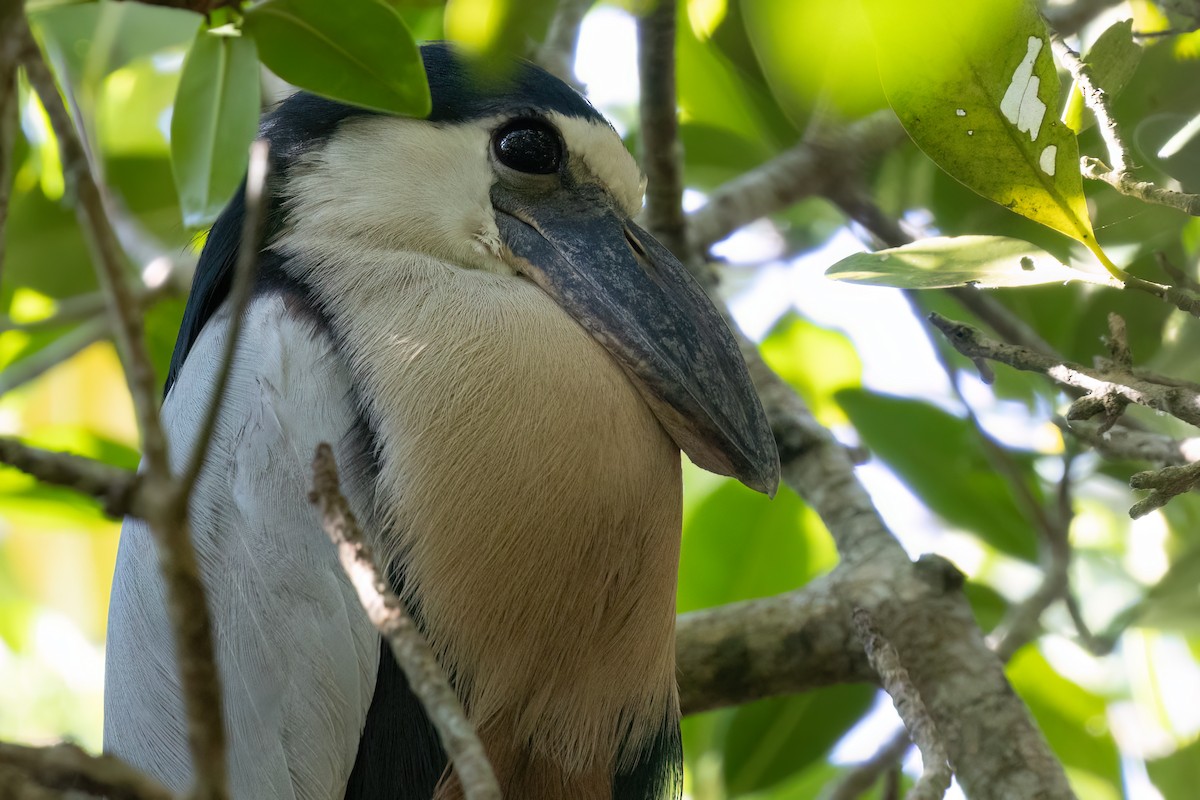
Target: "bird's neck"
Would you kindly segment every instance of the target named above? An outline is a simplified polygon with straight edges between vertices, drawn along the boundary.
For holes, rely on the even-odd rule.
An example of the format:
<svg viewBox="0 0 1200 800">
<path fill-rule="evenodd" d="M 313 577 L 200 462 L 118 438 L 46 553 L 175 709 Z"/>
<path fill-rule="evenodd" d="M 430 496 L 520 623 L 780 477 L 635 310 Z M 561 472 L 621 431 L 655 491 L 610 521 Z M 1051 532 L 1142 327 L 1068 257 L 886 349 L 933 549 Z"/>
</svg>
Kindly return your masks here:
<svg viewBox="0 0 1200 800">
<path fill-rule="evenodd" d="M 359 346 L 349 359 L 376 436 L 383 462 L 374 517 L 384 534 L 378 548 L 402 564 L 406 592 L 478 726 L 496 732 L 491 743 L 501 761 L 526 781 L 581 780 L 578 790 L 545 796 L 590 798 L 583 788 L 595 770 L 607 775 L 641 750 L 677 712 L 673 654 L 674 606 L 681 518 L 680 453 L 614 360 L 542 291 L 522 279 L 468 271 L 406 255 L 362 257 L 359 271 L 329 270 L 345 278 L 323 300 L 345 339 Z M 518 754 L 507 753 L 508 742 L 522 742 Z"/>
</svg>

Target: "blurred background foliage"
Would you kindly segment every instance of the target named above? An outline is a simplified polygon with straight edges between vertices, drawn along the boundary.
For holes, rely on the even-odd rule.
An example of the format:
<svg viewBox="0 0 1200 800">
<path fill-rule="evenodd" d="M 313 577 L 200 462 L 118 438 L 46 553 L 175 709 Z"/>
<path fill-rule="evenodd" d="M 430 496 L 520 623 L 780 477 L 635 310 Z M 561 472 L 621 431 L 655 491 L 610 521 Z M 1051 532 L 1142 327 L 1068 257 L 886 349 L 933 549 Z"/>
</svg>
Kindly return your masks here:
<svg viewBox="0 0 1200 800">
<path fill-rule="evenodd" d="M 835 285 L 820 276 L 825 266 L 860 247 L 860 232 L 830 203 L 810 199 L 732 236 L 713 251 L 725 261 L 724 286 L 740 325 L 761 341 L 766 358 L 844 440 L 871 452 L 859 473 L 910 553 L 941 552 L 963 569 L 981 626 L 987 631 L 1037 586 L 1044 549 L 1036 533 L 1035 508 L 1058 491 L 1067 462 L 1073 500 L 1071 581 L 1086 623 L 1116 642 L 1110 654 L 1092 654 L 1061 603 L 1045 613 L 1043 636 L 1017 653 L 1007 669 L 1084 800 L 1194 798 L 1200 777 L 1200 503 L 1192 493 L 1133 523 L 1128 476 L 1145 465 L 1103 462 L 1053 424 L 1065 400 L 1046 380 L 999 367 L 995 385 L 982 385 L 967 362 L 923 329 L 896 290 Z M 134 469 L 138 445 L 130 405 L 100 309 L 88 254 L 68 206 L 55 143 L 37 98 L 23 86 L 0 308 L 0 431 Z M 817 111 L 849 121 L 886 107 L 861 7 L 805 0 L 688 0 L 681 5 L 677 47 L 679 99 L 689 209 L 709 191 L 797 143 Z M 170 162 L 172 106 L 184 57 L 203 20 L 195 14 L 129 2 L 31 3 L 34 26 L 86 129 L 96 165 L 113 191 L 126 243 L 147 287 L 146 325 L 161 378 L 165 374 L 201 232 L 184 227 Z M 104 518 L 95 504 L 3 469 L 0 473 L 0 738 L 39 743 L 65 737 L 99 748 L 105 616 L 120 524 Z M 888 699 L 869 687 L 844 686 L 697 716 L 684 721 L 688 795 L 698 800 L 811 798 L 886 741 L 897 724 Z M 787 488 L 772 502 L 730 481 L 688 469 L 679 601 L 681 612 L 792 590 L 834 567 L 837 553 L 817 516 Z M 1100 353 L 1110 310 L 1124 316 L 1137 365 L 1183 379 L 1200 379 L 1200 325 L 1150 297 L 1076 285 L 1004 290 L 993 295 L 1065 357 L 1087 363 Z M 1200 136 L 1163 158 L 1159 149 L 1200 113 L 1200 32 L 1137 38 L 1141 61 L 1117 99 L 1116 112 L 1148 177 L 1193 192 L 1200 190 Z M 977 197 L 906 143 L 890 152 L 870 175 L 872 194 L 885 210 L 923 233 L 1016 235 L 1067 257 L 1066 239 Z M 1159 279 L 1154 254 L 1160 251 L 1194 278 L 1200 253 L 1200 220 L 1086 185 L 1099 239 L 1118 262 L 1136 274 Z M 452 0 L 395 3 L 417 40 L 453 37 L 484 49 L 522 52 L 544 36 L 554 1 Z M 597 2 L 584 22 L 577 75 L 636 151 L 637 85 L 633 14 L 644 2 Z M 1048 6 L 1052 19 L 1068 19 L 1084 52 L 1112 23 L 1128 18 L 1140 33 L 1196 27 L 1149 1 L 1079 2 Z M 924 293 L 915 306 L 973 322 L 972 316 L 944 294 Z M 1147 429 L 1179 438 L 1195 434 L 1171 418 L 1129 411 Z M 261 98 L 269 105 L 287 88 L 264 71 Z M 1102 153 L 1095 126 L 1080 136 L 1083 153 Z"/>
</svg>

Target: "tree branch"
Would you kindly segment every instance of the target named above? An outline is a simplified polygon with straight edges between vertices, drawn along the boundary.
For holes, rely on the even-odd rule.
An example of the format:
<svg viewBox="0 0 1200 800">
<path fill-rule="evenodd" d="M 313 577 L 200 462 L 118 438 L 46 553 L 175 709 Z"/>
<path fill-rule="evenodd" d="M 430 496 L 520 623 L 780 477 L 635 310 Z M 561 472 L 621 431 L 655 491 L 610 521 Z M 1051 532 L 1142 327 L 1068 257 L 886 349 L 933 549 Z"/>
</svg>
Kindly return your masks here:
<svg viewBox="0 0 1200 800">
<path fill-rule="evenodd" d="M 6 225 L 14 172 L 13 155 L 18 135 L 18 96 L 17 69 L 21 54 L 22 44 L 19 21 L 23 12 L 22 4 L 16 0 L 3 0 L 0 4 L 0 82 L 0 276 L 3 275 L 6 251 Z"/>
<path fill-rule="evenodd" d="M 1186 387 L 1158 384 L 1118 368 L 1108 370 L 1096 369 L 1048 357 L 1024 348 L 991 340 L 970 326 L 952 321 L 935 313 L 930 315 L 930 321 L 944 334 L 955 349 L 969 358 L 996 361 L 1021 370 L 1042 373 L 1062 384 L 1087 390 L 1088 394 L 1073 403 L 1067 419 L 1087 419 L 1103 411 L 1113 422 L 1127 404 L 1134 403 L 1167 413 L 1193 425 L 1200 426 L 1200 394 Z"/>
<path fill-rule="evenodd" d="M 880 677 L 911 737 L 921 752 L 925 771 L 908 796 L 909 800 L 940 800 L 949 788 L 952 776 L 947 757 L 935 724 L 894 647 L 879 631 L 870 613 L 860 607 L 853 611 L 855 627 L 872 666 Z"/>
<path fill-rule="evenodd" d="M 647 229 L 686 264 L 693 261 L 688 246 L 686 223 L 682 208 L 683 179 L 682 174 L 682 151 L 678 136 L 677 100 L 675 69 L 675 49 L 677 0 L 657 0 L 652 9 L 638 18 L 638 66 L 641 89 L 639 99 L 641 155 L 647 183 L 644 215 Z"/>
<path fill-rule="evenodd" d="M 42 787 L 63 791 L 76 791 L 113 800 L 176 800 L 173 794 L 155 780 L 111 755 L 92 756 L 70 743 L 41 748 L 0 742 L 0 763 L 14 768 Z"/>
<path fill-rule="evenodd" d="M 482 745 L 458 698 L 429 647 L 399 598 L 382 578 L 346 499 L 342 494 L 332 448 L 324 442 L 318 446 L 313 463 L 313 488 L 308 499 L 320 509 L 324 529 L 337 548 L 340 561 L 369 617 L 388 643 L 411 688 L 429 715 L 453 764 L 466 800 L 500 800 L 500 790 Z"/>
<path fill-rule="evenodd" d="M 582 89 L 574 73 L 574 64 L 580 29 L 584 18 L 592 5 L 593 0 L 559 0 L 544 41 L 537 51 L 535 61 L 554 75 L 575 88 Z"/>
<path fill-rule="evenodd" d="M 825 194 L 829 187 L 844 179 L 847 171 L 861 170 L 905 139 L 906 135 L 894 114 L 889 110 L 878 112 L 837 131 L 826 130 L 818 141 L 804 141 L 754 169 L 735 178 L 712 192 L 706 204 L 689 215 L 689 240 L 695 252 L 703 252 L 738 229 L 758 219 L 784 209 L 805 198 Z"/>
<path fill-rule="evenodd" d="M 215 430 L 240 341 L 245 313 L 251 297 L 262 242 L 264 210 L 270 199 L 266 196 L 269 174 L 268 144 L 264 139 L 252 143 L 244 191 L 245 211 L 229 297 L 230 318 L 225 341 L 225 347 L 205 414 L 191 454 L 179 481 L 179 492 L 186 503 L 204 466 L 208 450 Z"/>
<path fill-rule="evenodd" d="M 181 677 L 196 784 L 194 789 L 196 800 L 225 800 L 228 795 L 220 684 L 213 651 L 211 625 L 192 541 L 186 500 L 171 475 L 167 441 L 158 414 L 158 396 L 156 380 L 143 335 L 141 308 L 129 281 L 120 248 L 106 213 L 102 192 L 90 170 L 85 149 L 67 110 L 51 72 L 33 38 L 25 18 L 18 20 L 23 46 L 23 62 L 31 84 L 43 103 L 58 142 L 65 178 L 73 195 L 79 223 L 93 255 L 102 288 L 106 296 L 141 434 L 144 466 L 136 504 L 155 537 Z"/>
<path fill-rule="evenodd" d="M 866 589 L 848 585 L 856 581 L 852 571 L 840 569 L 830 575 L 814 580 L 800 590 L 783 595 L 682 614 L 676 624 L 676 646 L 681 708 L 686 715 L 777 695 L 797 693 L 837 683 L 874 681 L 874 675 L 846 622 L 852 609 L 846 598 Z M 874 572 L 866 581 L 878 580 L 878 572 Z"/>
<path fill-rule="evenodd" d="M 137 513 L 136 502 L 139 479 L 135 473 L 70 453 L 49 451 L 32 447 L 10 437 L 0 437 L 0 462 L 15 468 L 45 483 L 65 487 L 100 500 L 106 514 L 118 518 L 126 514 Z"/>
</svg>

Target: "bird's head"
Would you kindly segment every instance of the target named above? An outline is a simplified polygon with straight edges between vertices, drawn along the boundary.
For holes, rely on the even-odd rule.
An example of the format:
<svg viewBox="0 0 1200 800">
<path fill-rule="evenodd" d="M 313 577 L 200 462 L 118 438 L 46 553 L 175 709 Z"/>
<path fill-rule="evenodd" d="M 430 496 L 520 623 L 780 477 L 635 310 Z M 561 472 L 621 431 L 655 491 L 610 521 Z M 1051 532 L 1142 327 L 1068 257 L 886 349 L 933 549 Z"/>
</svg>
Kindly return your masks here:
<svg viewBox="0 0 1200 800">
<path fill-rule="evenodd" d="M 779 480 L 779 461 L 773 437 L 730 329 L 679 260 L 631 220 L 641 208 L 645 179 L 614 129 L 580 94 L 542 69 L 520 62 L 506 76 L 489 81 L 449 44 L 427 44 L 421 48 L 432 95 L 432 113 L 424 120 L 377 114 L 301 93 L 285 101 L 263 122 L 263 135 L 270 141 L 279 201 L 269 235 L 284 235 L 291 250 L 336 247 L 416 252 L 462 269 L 480 270 L 534 282 L 611 353 L 675 442 L 700 467 L 735 477 L 754 489 L 773 495 Z"/>
</svg>

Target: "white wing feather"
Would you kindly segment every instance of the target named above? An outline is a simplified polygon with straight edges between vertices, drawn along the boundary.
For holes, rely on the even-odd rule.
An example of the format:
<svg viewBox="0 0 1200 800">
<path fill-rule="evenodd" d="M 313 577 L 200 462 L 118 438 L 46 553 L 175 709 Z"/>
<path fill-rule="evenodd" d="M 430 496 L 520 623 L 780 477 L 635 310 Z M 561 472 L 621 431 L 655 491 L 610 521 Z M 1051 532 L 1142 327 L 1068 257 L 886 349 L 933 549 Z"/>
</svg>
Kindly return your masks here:
<svg viewBox="0 0 1200 800">
<path fill-rule="evenodd" d="M 353 763 L 374 687 L 380 638 L 363 613 L 307 498 L 313 452 L 320 441 L 332 443 L 343 465 L 353 457 L 355 418 L 346 366 L 314 321 L 281 296 L 264 296 L 250 306 L 220 418 L 192 504 L 193 536 L 207 591 L 223 691 L 233 800 L 341 800 Z M 105 748 L 154 774 L 177 792 L 188 790 L 192 777 L 178 674 L 154 545 L 146 525 L 127 519 L 122 532 L 110 609 L 105 692 Z M 206 324 L 162 409 L 176 470 L 189 457 L 224 348 L 229 314 L 224 308 Z M 366 487 L 354 485 L 344 469 L 343 478 L 350 499 L 367 497 Z"/>
</svg>

